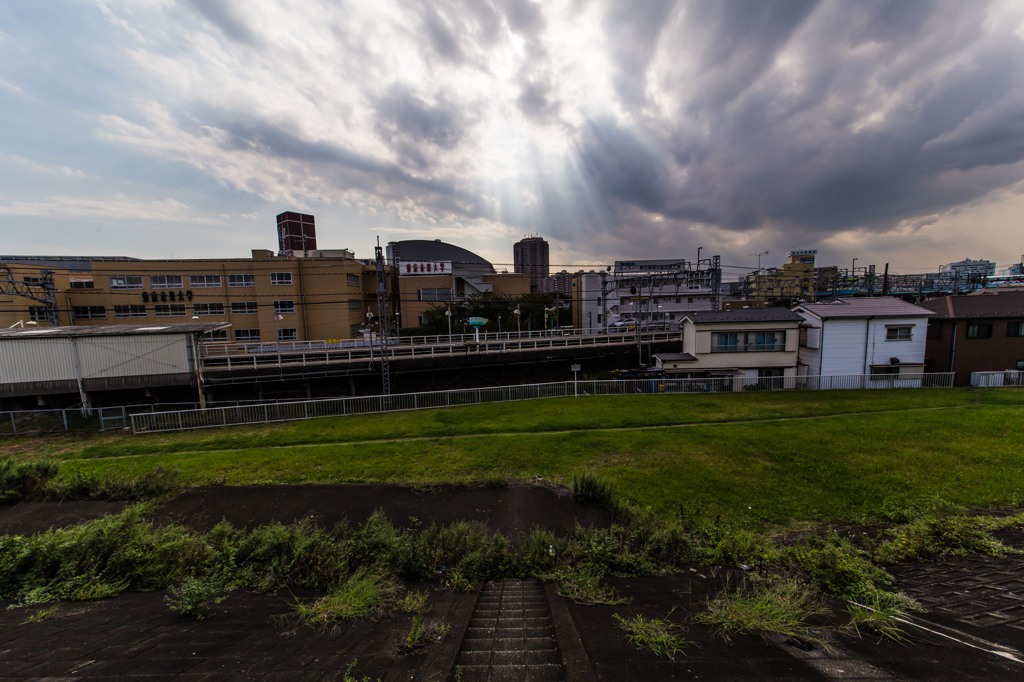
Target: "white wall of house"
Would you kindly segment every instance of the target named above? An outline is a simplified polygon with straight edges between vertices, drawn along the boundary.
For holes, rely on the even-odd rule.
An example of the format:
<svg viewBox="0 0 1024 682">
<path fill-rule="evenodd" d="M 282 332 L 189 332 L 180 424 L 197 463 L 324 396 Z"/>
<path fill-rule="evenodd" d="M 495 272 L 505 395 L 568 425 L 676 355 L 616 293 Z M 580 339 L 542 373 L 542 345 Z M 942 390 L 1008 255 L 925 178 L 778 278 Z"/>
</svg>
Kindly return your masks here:
<svg viewBox="0 0 1024 682">
<path fill-rule="evenodd" d="M 902 373 L 923 371 L 915 366 L 924 364 L 927 323 L 927 317 L 834 318 L 822 321 L 810 313 L 800 312 L 809 325 L 807 345 L 800 348 L 800 364 L 807 366 L 807 374 L 814 375 L 870 374 L 872 365 L 890 365 L 890 358 L 899 358 Z M 911 340 L 887 340 L 888 327 L 911 327 Z"/>
</svg>

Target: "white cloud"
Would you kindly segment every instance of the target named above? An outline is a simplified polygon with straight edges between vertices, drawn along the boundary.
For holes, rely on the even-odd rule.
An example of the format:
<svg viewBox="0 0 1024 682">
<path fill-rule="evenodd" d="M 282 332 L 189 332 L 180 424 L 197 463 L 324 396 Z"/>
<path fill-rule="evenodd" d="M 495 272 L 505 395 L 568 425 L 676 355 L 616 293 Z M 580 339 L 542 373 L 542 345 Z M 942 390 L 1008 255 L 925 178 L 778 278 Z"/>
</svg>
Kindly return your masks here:
<svg viewBox="0 0 1024 682">
<path fill-rule="evenodd" d="M 195 214 L 187 205 L 172 199 L 138 199 L 117 195 L 111 199 L 93 199 L 58 195 L 45 197 L 43 201 L 31 202 L 14 201 L 6 205 L 0 204 L 0 215 L 116 220 L 181 221 L 212 223 L 217 222 L 209 217 Z"/>
<path fill-rule="evenodd" d="M 81 178 L 91 177 L 81 171 L 63 165 L 42 164 L 19 156 L 12 155 L 0 154 L 3 157 L 14 163 L 32 170 L 44 173 Z"/>
</svg>

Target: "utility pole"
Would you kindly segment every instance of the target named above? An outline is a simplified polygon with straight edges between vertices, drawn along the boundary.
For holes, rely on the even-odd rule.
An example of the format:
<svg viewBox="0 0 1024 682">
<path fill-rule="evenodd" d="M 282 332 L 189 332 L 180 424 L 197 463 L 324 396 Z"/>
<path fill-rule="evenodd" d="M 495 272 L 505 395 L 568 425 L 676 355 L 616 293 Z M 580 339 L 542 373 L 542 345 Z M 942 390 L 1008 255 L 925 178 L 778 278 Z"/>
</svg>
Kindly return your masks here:
<svg viewBox="0 0 1024 682">
<path fill-rule="evenodd" d="M 883 278 L 882 296 L 886 296 L 888 287 L 888 277 L 889 263 L 886 263 L 885 266 Z"/>
<path fill-rule="evenodd" d="M 383 253 L 378 236 L 375 251 L 375 256 L 377 283 L 378 323 L 382 346 L 381 359 L 382 391 L 384 395 L 391 395 L 389 367 L 388 339 L 390 331 L 387 284 Z M 371 344 L 372 348 L 372 326 L 370 332 Z"/>
</svg>

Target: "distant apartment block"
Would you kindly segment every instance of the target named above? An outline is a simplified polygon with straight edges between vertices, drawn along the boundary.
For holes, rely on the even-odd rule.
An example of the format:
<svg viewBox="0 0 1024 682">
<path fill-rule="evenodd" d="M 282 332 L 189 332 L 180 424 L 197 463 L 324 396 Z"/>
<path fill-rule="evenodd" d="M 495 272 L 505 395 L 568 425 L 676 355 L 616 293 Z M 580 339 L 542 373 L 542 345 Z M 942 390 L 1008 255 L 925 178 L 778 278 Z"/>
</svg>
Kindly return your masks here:
<svg viewBox="0 0 1024 682">
<path fill-rule="evenodd" d="M 549 276 L 549 243 L 541 237 L 529 237 L 519 241 L 513 245 L 514 257 L 514 272 L 529 275 L 531 291 L 542 291 L 542 281 Z"/>
<path fill-rule="evenodd" d="M 984 276 L 994 276 L 996 273 L 996 264 L 994 261 L 982 260 L 973 260 L 969 258 L 965 260 L 948 264 L 944 266 L 940 266 L 940 272 L 952 272 L 966 275 L 971 274 L 976 274 Z"/>
<path fill-rule="evenodd" d="M 546 277 L 542 280 L 540 291 L 543 293 L 551 293 L 566 296 L 571 295 L 573 278 L 576 273 L 569 273 L 566 269 Z"/>
</svg>

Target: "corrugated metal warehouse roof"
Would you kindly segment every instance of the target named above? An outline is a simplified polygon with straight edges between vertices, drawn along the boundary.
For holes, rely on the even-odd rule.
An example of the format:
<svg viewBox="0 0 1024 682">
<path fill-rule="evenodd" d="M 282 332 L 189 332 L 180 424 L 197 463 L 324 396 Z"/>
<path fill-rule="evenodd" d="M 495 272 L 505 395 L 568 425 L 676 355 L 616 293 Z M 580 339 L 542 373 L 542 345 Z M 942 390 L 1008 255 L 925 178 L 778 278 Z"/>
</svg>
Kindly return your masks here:
<svg viewBox="0 0 1024 682">
<path fill-rule="evenodd" d="M 33 327 L 0 329 L 0 339 L 19 338 L 40 338 L 142 335 L 148 336 L 158 334 L 199 334 L 230 327 L 230 323 L 220 322 L 216 323 L 192 323 L 120 325 Z"/>
</svg>

